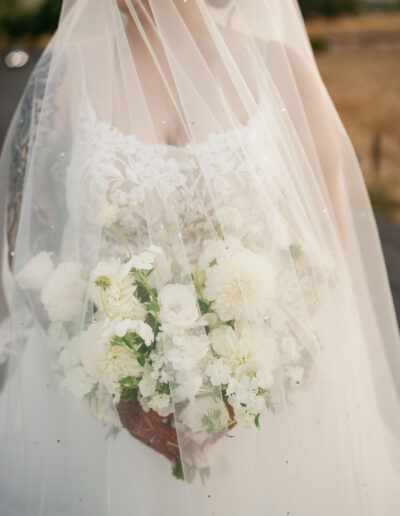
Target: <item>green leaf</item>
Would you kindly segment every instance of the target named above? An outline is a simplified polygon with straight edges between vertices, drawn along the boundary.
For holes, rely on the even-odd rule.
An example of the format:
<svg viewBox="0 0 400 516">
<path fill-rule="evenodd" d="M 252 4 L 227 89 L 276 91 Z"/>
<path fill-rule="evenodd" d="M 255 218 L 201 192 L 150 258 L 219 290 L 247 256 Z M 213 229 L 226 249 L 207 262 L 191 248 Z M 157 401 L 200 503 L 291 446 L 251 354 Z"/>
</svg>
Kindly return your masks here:
<svg viewBox="0 0 400 516">
<path fill-rule="evenodd" d="M 144 354 L 143 353 L 139 353 L 137 356 L 137 360 L 139 364 L 140 364 L 143 368 L 146 362 L 146 358 Z"/>
<path fill-rule="evenodd" d="M 160 307 L 158 302 L 156 302 L 158 301 L 154 299 L 147 303 L 146 302 L 146 307 L 148 311 L 158 312 L 160 311 Z"/>
<path fill-rule="evenodd" d="M 259 417 L 260 419 L 260 413 L 259 413 L 255 416 L 254 420 L 255 426 L 258 428 L 260 428 Z"/>
<path fill-rule="evenodd" d="M 180 456 L 176 456 L 177 463 L 175 467 L 172 470 L 173 474 L 177 479 L 184 480 L 183 469 L 182 462 Z"/>
<path fill-rule="evenodd" d="M 136 290 L 135 292 L 136 296 L 141 303 L 145 303 L 150 301 L 150 296 L 149 292 L 146 288 L 142 283 L 138 282 L 137 285 Z"/>
</svg>

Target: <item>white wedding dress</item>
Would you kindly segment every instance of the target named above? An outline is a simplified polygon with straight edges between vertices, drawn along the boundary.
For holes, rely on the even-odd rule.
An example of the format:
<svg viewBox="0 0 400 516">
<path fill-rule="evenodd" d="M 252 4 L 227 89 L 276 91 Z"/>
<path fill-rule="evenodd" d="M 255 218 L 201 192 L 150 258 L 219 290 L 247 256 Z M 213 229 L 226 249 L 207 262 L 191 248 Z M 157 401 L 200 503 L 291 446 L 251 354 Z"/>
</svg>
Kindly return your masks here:
<svg viewBox="0 0 400 516">
<path fill-rule="evenodd" d="M 52 371 L 52 357 L 39 330 L 30 330 L 22 356 L 0 396 L 0 414 L 7 414 L 0 422 L 0 441 L 8 444 L 1 450 L 0 483 L 0 515 L 5 516 L 201 516 L 209 515 L 250 516 L 395 516 L 400 506 L 398 457 L 393 456 L 392 437 L 378 406 L 363 340 L 363 329 L 356 320 L 351 300 L 344 298 L 340 280 L 318 317 L 329 319 L 329 309 L 337 303 L 345 303 L 348 320 L 341 322 L 333 340 L 327 334 L 318 372 L 318 381 L 297 393 L 294 402 L 278 413 L 263 413 L 260 429 L 230 431 L 234 437 L 216 445 L 215 469 L 204 483 L 187 484 L 174 478 L 168 460 L 122 430 L 117 435 L 106 438 L 107 430 L 62 392 Z M 143 187 L 150 183 L 174 200 L 187 247 L 195 254 L 208 231 L 209 222 L 204 216 L 208 200 L 198 172 L 198 159 L 207 166 L 206 174 L 223 189 L 233 184 L 225 180 L 237 165 L 238 148 L 231 132 L 212 135 L 200 145 L 181 147 L 145 144 L 98 120 L 88 98 L 84 97 L 75 134 L 77 144 L 71 159 L 66 187 L 67 202 L 71 219 L 83 211 L 74 204 L 83 197 L 88 201 L 86 215 L 90 224 L 98 214 L 89 208 L 108 201 L 118 205 L 121 225 L 139 251 L 146 243 L 146 226 L 142 203 Z M 283 196 L 290 202 L 277 165 L 268 161 L 268 139 L 255 120 L 239 128 L 255 163 L 270 170 L 267 187 L 278 211 Z M 118 244 L 111 233 L 105 233 L 101 248 L 102 256 L 113 255 Z M 240 207 L 240 198 L 246 191 L 246 170 L 242 170 L 241 183 L 227 193 Z M 325 264 L 331 260 L 330 256 L 316 255 L 314 259 Z M 309 249 L 316 249 L 315 241 L 309 240 Z"/>
</svg>

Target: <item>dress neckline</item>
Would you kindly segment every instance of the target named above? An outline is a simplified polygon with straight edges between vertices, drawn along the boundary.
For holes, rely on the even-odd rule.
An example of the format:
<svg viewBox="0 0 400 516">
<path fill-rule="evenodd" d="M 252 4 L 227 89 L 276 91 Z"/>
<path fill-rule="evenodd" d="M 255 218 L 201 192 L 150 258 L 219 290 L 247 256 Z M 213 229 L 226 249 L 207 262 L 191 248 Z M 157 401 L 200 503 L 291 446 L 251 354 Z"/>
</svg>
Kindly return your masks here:
<svg viewBox="0 0 400 516">
<path fill-rule="evenodd" d="M 212 141 L 223 141 L 231 138 L 239 132 L 248 131 L 253 127 L 260 114 L 260 110 L 264 107 L 263 97 L 261 96 L 257 103 L 256 111 L 247 117 L 246 121 L 237 124 L 237 126 L 229 128 L 223 131 L 213 131 L 208 134 L 207 137 L 198 142 L 193 141 L 189 141 L 182 145 L 171 144 L 164 142 L 153 143 L 144 141 L 140 139 L 133 133 L 127 133 L 115 126 L 99 118 L 91 98 L 87 91 L 84 91 L 82 102 L 89 111 L 93 123 L 106 127 L 120 137 L 134 142 L 138 146 L 149 149 L 156 149 L 163 152 L 182 153 L 192 153 L 195 149 L 207 148 Z M 86 110 L 80 110 L 81 114 Z"/>
</svg>

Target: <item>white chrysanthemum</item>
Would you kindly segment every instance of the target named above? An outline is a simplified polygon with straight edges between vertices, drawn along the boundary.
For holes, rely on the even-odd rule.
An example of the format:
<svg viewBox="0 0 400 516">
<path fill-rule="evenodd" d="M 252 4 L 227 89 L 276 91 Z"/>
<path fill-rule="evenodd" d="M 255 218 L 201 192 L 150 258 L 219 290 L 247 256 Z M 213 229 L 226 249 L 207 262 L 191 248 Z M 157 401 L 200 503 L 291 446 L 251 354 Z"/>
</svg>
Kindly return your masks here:
<svg viewBox="0 0 400 516">
<path fill-rule="evenodd" d="M 30 289 L 39 292 L 49 277 L 53 272 L 54 268 L 52 258 L 51 259 L 52 253 L 42 251 L 33 257 L 20 271 L 15 278 L 18 285 L 22 290 L 26 290 Z"/>
<path fill-rule="evenodd" d="M 211 396 L 206 396 L 194 399 L 184 408 L 180 414 L 181 421 L 191 430 L 196 433 L 203 433 L 209 435 L 212 430 L 216 432 L 223 429 L 229 423 L 229 413 L 223 401 L 219 398 Z"/>
<path fill-rule="evenodd" d="M 119 215 L 119 209 L 116 205 L 110 204 L 106 204 L 100 211 L 97 217 L 97 223 L 101 226 L 106 228 L 110 227 L 117 222 Z"/>
<path fill-rule="evenodd" d="M 264 257 L 247 250 L 230 253 L 225 253 L 223 257 L 218 259 L 218 264 L 206 270 L 206 285 L 203 293 L 207 299 L 213 302 L 213 307 L 220 319 L 224 321 L 245 319 L 256 320 L 265 316 L 274 294 L 274 272 L 272 267 Z"/>
<path fill-rule="evenodd" d="M 168 284 L 159 292 L 160 314 L 160 319 L 163 325 L 167 327 L 175 327 L 190 328 L 199 324 L 199 314 L 196 297 L 192 288 L 188 286 L 177 284 Z"/>
<path fill-rule="evenodd" d="M 61 383 L 62 387 L 64 387 L 70 394 L 79 399 L 83 398 L 91 391 L 93 387 L 96 382 L 96 380 L 88 375 L 87 374 L 83 367 L 75 367 L 65 371 L 65 377 Z"/>
<path fill-rule="evenodd" d="M 211 383 L 215 386 L 223 385 L 228 383 L 230 379 L 232 371 L 230 366 L 225 363 L 222 359 L 216 359 L 214 362 L 208 365 L 205 372 L 210 378 Z"/>
<path fill-rule="evenodd" d="M 133 283 L 133 279 L 129 275 L 129 267 L 115 259 L 108 262 L 99 262 L 91 274 L 90 285 L 90 292 L 93 300 L 99 310 L 104 311 L 104 308 L 109 316 L 143 320 L 146 316 L 146 309 L 135 296 L 136 287 Z M 101 285 L 95 285 L 96 280 Z"/>
<path fill-rule="evenodd" d="M 111 394 L 119 395 L 120 389 L 119 381 L 124 378 L 130 376 L 139 376 L 143 370 L 134 354 L 126 346 L 120 345 L 111 345 L 112 333 L 109 327 L 109 323 L 107 322 L 97 322 L 90 325 L 87 331 L 82 334 L 79 353 L 82 363 L 87 373 L 101 383 L 106 389 Z"/>
<path fill-rule="evenodd" d="M 41 295 L 41 299 L 48 313 L 50 321 L 60 321 L 65 322 L 72 321 L 80 315 L 83 309 L 83 300 L 87 285 L 82 278 L 81 271 L 82 265 L 77 262 L 64 262 L 57 267 L 47 280 L 42 289 Z"/>
<path fill-rule="evenodd" d="M 169 394 L 158 394 L 154 396 L 148 403 L 148 407 L 152 409 L 158 413 L 161 417 L 165 417 L 172 413 L 172 407 L 171 398 Z"/>
<path fill-rule="evenodd" d="M 239 210 L 233 207 L 229 206 L 225 206 L 220 208 L 216 211 L 216 216 L 224 232 L 225 231 L 233 231 L 235 232 L 240 230 L 242 226 L 243 220 L 242 216 Z"/>
</svg>

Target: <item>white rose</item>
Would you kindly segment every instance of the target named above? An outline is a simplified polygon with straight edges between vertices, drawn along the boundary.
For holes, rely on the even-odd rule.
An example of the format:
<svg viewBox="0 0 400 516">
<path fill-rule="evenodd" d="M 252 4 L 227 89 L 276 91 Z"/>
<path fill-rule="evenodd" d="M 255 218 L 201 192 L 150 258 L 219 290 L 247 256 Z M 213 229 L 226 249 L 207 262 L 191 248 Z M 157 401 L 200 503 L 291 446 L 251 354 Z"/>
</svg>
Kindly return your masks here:
<svg viewBox="0 0 400 516">
<path fill-rule="evenodd" d="M 189 328 L 199 324 L 199 314 L 196 297 L 192 288 L 188 286 L 177 284 L 169 284 L 164 287 L 159 294 L 160 312 L 160 319 L 163 325 L 165 324 L 185 328 Z"/>
<path fill-rule="evenodd" d="M 22 290 L 26 290 L 30 289 L 39 292 L 47 280 L 53 272 L 54 268 L 53 262 L 51 257 L 52 253 L 42 251 L 33 257 L 20 271 L 15 278 L 17 283 Z"/>
<path fill-rule="evenodd" d="M 83 300 L 87 285 L 81 275 L 81 264 L 76 262 L 64 262 L 57 267 L 47 280 L 42 289 L 41 295 L 41 299 L 48 313 L 50 321 L 61 321 L 63 322 L 72 321 L 81 315 L 84 305 Z"/>
<path fill-rule="evenodd" d="M 237 354 L 238 348 L 240 348 L 239 342 L 236 334 L 232 327 L 228 325 L 222 325 L 217 328 L 211 331 L 209 335 L 211 340 L 212 347 L 217 354 L 224 357 L 229 358 Z"/>
</svg>

